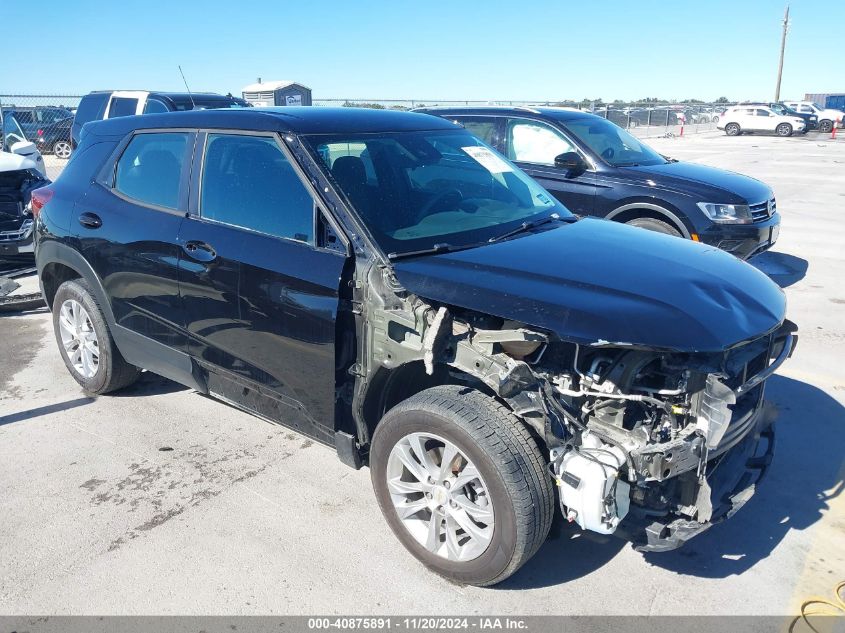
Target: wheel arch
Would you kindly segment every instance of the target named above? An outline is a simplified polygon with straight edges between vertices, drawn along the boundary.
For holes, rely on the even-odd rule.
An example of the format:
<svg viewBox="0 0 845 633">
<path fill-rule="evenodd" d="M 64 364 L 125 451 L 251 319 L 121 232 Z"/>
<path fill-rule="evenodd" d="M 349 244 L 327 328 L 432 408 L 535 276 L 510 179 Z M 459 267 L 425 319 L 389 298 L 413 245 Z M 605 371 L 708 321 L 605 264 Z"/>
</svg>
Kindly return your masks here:
<svg viewBox="0 0 845 633">
<path fill-rule="evenodd" d="M 61 284 L 72 279 L 84 279 L 95 296 L 99 305 L 103 312 L 109 326 L 114 325 L 114 316 L 101 281 L 99 277 L 90 265 L 79 252 L 67 245 L 56 241 L 49 241 L 38 244 L 36 262 L 42 290 L 48 309 L 52 309 L 52 303 L 56 293 Z"/>
<path fill-rule="evenodd" d="M 610 220 L 625 223 L 636 218 L 647 217 L 668 222 L 680 231 L 683 237 L 687 239 L 691 239 L 691 232 L 677 211 L 650 202 L 638 201 L 631 201 L 618 207 L 612 211 L 605 217 Z"/>
</svg>

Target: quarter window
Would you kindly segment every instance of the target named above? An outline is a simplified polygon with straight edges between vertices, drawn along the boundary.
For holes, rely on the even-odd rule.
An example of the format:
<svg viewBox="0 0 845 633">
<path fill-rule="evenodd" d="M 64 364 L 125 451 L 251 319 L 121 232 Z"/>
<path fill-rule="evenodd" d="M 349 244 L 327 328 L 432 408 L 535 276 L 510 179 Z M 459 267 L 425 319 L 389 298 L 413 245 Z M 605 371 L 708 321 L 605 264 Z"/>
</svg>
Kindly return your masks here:
<svg viewBox="0 0 845 633">
<path fill-rule="evenodd" d="M 575 151 L 573 145 L 557 130 L 547 125 L 538 122 L 520 119 L 511 119 L 508 124 L 507 140 L 508 144 L 508 158 L 517 161 L 553 166 L 555 157 L 563 153 Z"/>
<path fill-rule="evenodd" d="M 274 138 L 223 134 L 208 134 L 201 185 L 200 214 L 205 218 L 279 237 L 311 243 L 313 239 L 314 201 Z"/>
<path fill-rule="evenodd" d="M 112 100 L 108 118 L 112 118 L 135 115 L 138 104 L 138 100 L 133 98 L 116 97 Z"/>
<path fill-rule="evenodd" d="M 136 135 L 130 142 L 117 164 L 115 179 L 115 189 L 126 196 L 143 203 L 176 209 L 178 205 L 182 167 L 188 145 L 188 133 L 151 133 Z"/>
</svg>

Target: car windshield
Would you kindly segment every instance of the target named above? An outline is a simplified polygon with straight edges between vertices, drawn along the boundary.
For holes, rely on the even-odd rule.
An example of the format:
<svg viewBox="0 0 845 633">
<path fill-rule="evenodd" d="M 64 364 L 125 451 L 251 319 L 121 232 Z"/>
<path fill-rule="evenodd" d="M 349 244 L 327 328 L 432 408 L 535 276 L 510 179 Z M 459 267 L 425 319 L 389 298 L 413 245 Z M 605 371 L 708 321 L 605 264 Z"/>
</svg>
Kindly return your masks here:
<svg viewBox="0 0 845 633">
<path fill-rule="evenodd" d="M 563 217 L 571 217 L 570 213 L 547 192 L 512 164 L 467 131 L 456 129 L 444 131 L 392 132 L 336 136 L 314 135 L 305 137 L 383 250 L 387 253 L 403 254 L 447 244 L 454 248 L 478 244 L 518 227 L 524 222 L 533 222 L 556 213 Z"/>
<path fill-rule="evenodd" d="M 618 126 L 611 122 L 599 117 L 584 117 L 564 121 L 563 124 L 569 132 L 609 164 L 616 167 L 665 164 L 667 161 L 662 156 Z"/>
</svg>

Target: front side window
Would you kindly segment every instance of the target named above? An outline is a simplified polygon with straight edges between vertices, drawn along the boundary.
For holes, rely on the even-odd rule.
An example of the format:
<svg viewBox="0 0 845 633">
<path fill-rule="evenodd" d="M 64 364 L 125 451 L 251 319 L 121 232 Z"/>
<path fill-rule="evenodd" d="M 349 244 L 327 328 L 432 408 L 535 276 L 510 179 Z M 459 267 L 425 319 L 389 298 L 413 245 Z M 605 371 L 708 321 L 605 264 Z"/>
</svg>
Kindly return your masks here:
<svg viewBox="0 0 845 633">
<path fill-rule="evenodd" d="M 619 167 L 666 164 L 666 160 L 662 156 L 621 128 L 603 119 L 591 117 L 569 119 L 563 122 L 567 130 L 581 142 L 602 158 L 606 162 L 612 166 Z"/>
<path fill-rule="evenodd" d="M 314 200 L 274 138 L 270 137 L 227 134 L 208 134 L 203 167 L 200 201 L 200 215 L 204 218 L 256 231 L 273 236 L 312 243 L 314 231 Z"/>
<path fill-rule="evenodd" d="M 537 164 L 554 166 L 555 157 L 564 153 L 576 151 L 573 146 L 559 131 L 548 125 L 539 122 L 523 119 L 510 119 L 508 123 L 507 137 L 508 157 L 512 160 Z"/>
<path fill-rule="evenodd" d="M 138 99 L 132 98 L 117 97 L 112 100 L 108 118 L 112 118 L 135 115 L 138 104 Z"/>
<path fill-rule="evenodd" d="M 367 134 L 331 135 L 312 135 L 304 137 L 385 253 L 407 253 L 445 243 L 453 247 L 475 245 L 519 226 L 522 222 L 541 218 L 554 212 L 569 217 L 569 212 L 539 185 L 465 129 L 445 131 L 388 132 Z M 374 173 L 368 175 L 369 163 Z"/>
<path fill-rule="evenodd" d="M 115 176 L 114 188 L 125 196 L 143 203 L 174 209 L 178 207 L 181 174 L 188 144 L 189 133 L 151 133 L 136 135 L 127 146 L 117 164 Z"/>
</svg>

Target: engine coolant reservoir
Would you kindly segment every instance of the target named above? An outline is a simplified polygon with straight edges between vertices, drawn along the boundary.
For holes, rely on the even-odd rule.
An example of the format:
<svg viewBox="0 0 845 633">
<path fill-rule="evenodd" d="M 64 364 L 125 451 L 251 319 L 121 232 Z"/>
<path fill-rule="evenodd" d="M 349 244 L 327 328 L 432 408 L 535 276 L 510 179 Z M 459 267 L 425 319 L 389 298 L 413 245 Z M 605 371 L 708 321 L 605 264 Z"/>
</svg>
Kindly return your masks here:
<svg viewBox="0 0 845 633">
<path fill-rule="evenodd" d="M 557 470 L 559 488 L 564 514 L 582 528 L 605 534 L 614 533 L 620 521 L 628 514 L 630 496 L 630 485 L 619 478 L 621 468 L 625 463 L 625 454 L 620 448 L 603 442 L 588 431 L 582 437 L 582 445 L 576 450 L 571 450 L 564 455 Z"/>
</svg>

